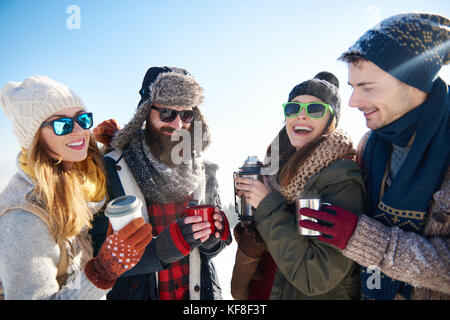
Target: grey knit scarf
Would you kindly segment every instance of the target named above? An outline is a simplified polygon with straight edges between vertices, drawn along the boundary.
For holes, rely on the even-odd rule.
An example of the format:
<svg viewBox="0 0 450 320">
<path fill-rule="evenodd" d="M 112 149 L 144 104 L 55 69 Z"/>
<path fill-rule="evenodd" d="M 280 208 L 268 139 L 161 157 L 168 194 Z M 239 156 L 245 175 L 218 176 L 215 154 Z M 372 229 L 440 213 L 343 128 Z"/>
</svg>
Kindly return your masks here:
<svg viewBox="0 0 450 320">
<path fill-rule="evenodd" d="M 183 163 L 174 167 L 170 167 L 156 159 L 150 147 L 146 142 L 145 137 L 145 130 L 138 130 L 128 144 L 123 147 L 123 155 L 133 174 L 144 196 L 147 203 L 161 204 L 177 202 L 181 202 L 189 196 L 196 190 L 203 178 L 202 169 L 202 160 L 201 156 L 193 157 L 188 165 Z"/>
</svg>

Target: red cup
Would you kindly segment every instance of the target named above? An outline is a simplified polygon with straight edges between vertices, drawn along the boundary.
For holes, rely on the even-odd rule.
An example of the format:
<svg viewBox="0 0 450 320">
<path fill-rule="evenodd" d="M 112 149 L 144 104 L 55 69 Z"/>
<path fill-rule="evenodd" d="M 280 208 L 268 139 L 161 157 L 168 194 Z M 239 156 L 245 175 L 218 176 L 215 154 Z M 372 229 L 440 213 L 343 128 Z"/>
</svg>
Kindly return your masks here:
<svg viewBox="0 0 450 320">
<path fill-rule="evenodd" d="M 194 206 L 190 206 L 185 209 L 185 216 L 201 216 L 202 218 L 202 222 L 209 222 L 210 224 L 210 234 L 214 233 L 215 228 L 214 224 L 214 220 L 213 216 L 215 212 L 215 206 L 209 205 L 198 205 Z"/>
</svg>

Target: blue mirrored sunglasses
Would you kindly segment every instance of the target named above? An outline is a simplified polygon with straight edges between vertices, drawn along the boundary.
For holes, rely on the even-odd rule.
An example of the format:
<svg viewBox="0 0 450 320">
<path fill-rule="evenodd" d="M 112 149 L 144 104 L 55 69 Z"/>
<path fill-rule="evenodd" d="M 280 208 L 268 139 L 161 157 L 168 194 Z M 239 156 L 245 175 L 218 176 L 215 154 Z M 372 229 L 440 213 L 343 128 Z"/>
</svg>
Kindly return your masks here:
<svg viewBox="0 0 450 320">
<path fill-rule="evenodd" d="M 55 134 L 59 136 L 65 135 L 71 133 L 74 127 L 74 122 L 78 123 L 81 128 L 86 130 L 91 128 L 93 125 L 93 113 L 83 113 L 71 118 L 69 117 L 65 117 L 56 119 L 46 122 L 42 123 L 41 128 L 51 125 Z"/>
</svg>

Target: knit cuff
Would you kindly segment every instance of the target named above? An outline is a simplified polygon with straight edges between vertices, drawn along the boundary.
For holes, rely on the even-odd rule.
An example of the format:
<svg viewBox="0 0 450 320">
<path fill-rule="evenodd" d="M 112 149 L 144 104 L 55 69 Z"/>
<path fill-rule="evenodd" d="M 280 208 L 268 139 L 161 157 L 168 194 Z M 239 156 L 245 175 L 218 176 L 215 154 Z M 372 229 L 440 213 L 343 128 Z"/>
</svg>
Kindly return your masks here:
<svg viewBox="0 0 450 320">
<path fill-rule="evenodd" d="M 184 257 L 186 255 L 190 252 L 191 249 L 189 245 L 185 240 L 177 223 L 172 223 L 169 227 L 170 234 L 173 241 L 176 247 Z"/>
<path fill-rule="evenodd" d="M 225 213 L 222 211 L 221 210 L 221 215 L 223 219 L 223 228 L 221 232 L 222 234 L 221 240 L 224 241 L 225 241 L 229 240 L 231 234 L 230 229 L 229 223 Z M 231 241 L 230 242 L 231 244 Z"/>
<path fill-rule="evenodd" d="M 390 239 L 390 228 L 385 226 L 381 223 L 362 214 L 359 218 L 357 226 L 354 233 L 348 242 L 347 246 L 343 252 L 343 255 L 364 266 L 380 266 L 388 247 Z"/>
<path fill-rule="evenodd" d="M 117 280 L 107 280 L 103 277 L 102 277 L 100 273 L 97 269 L 95 263 L 95 258 L 93 258 L 86 263 L 84 270 L 87 278 L 98 288 L 106 290 L 111 289 L 114 285 L 116 281 Z"/>
<path fill-rule="evenodd" d="M 193 247 L 187 242 L 179 225 L 178 222 L 173 222 L 167 227 L 156 237 L 155 242 L 156 252 L 159 259 L 166 263 L 172 263 L 178 261 L 184 257 L 184 256 L 188 255 Z M 187 235 L 193 239 L 190 240 L 194 241 L 192 234 Z M 187 226 L 183 226 L 183 230 L 185 230 Z M 200 240 L 194 240 L 197 241 L 201 244 Z M 188 226 L 190 229 L 191 227 L 189 224 Z"/>
</svg>

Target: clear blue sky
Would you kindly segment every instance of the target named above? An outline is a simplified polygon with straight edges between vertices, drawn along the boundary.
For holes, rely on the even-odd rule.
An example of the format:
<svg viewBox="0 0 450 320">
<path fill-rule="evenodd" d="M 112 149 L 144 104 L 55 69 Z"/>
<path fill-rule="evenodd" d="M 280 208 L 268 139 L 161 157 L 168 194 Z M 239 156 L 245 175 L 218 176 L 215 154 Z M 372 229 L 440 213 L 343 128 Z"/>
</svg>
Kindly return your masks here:
<svg viewBox="0 0 450 320">
<path fill-rule="evenodd" d="M 205 102 L 202 109 L 212 129 L 213 145 L 207 153 L 207 157 L 220 165 L 219 173 L 223 202 L 232 201 L 232 172 L 239 167 L 248 154 L 262 157 L 267 146 L 283 124 L 281 105 L 294 85 L 312 77 L 319 71 L 327 70 L 336 74 L 341 82 L 342 110 L 340 126 L 349 131 L 356 141 L 365 132 L 364 119 L 358 112 L 347 107 L 350 91 L 348 87 L 346 66 L 336 60 L 365 30 L 382 19 L 400 12 L 421 11 L 450 16 L 449 0 L 365 1 L 315 1 L 213 0 L 165 1 L 46 0 L 42 1 L 2 0 L 0 4 L 0 87 L 8 81 L 19 81 L 36 74 L 46 75 L 67 85 L 77 93 L 94 114 L 96 123 L 114 117 L 122 126 L 132 117 L 139 99 L 138 91 L 143 77 L 148 67 L 166 65 L 187 68 L 205 88 Z M 5 115 L 0 111 L 0 134 L 4 145 L 0 164 L 0 190 L 15 171 L 15 158 L 19 148 Z M 65 11 L 71 4 L 80 7 L 80 29 L 68 29 L 66 23 L 72 15 Z M 449 68 L 445 67 L 440 74 L 446 81 L 450 80 Z"/>
</svg>

